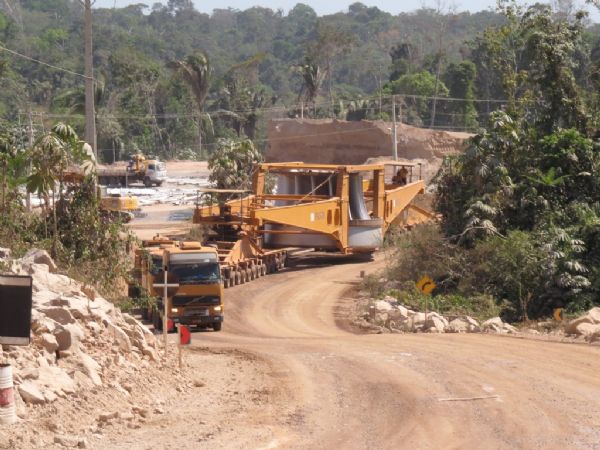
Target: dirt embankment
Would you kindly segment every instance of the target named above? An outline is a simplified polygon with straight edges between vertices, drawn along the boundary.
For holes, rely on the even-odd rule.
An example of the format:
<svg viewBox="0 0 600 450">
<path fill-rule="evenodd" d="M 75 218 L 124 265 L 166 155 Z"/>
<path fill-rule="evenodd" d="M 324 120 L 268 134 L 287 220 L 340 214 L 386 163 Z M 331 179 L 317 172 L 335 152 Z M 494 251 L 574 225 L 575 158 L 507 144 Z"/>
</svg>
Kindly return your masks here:
<svg viewBox="0 0 600 450">
<path fill-rule="evenodd" d="M 269 143 L 267 147 L 266 160 L 271 162 L 301 161 L 310 163 L 337 164 L 361 164 L 369 159 L 381 157 L 391 157 L 393 145 L 392 123 L 380 121 L 369 121 L 351 122 L 335 120 L 289 119 L 277 119 L 270 122 L 268 128 Z M 424 129 L 402 124 L 397 124 L 398 156 L 401 160 L 423 163 L 423 176 L 427 181 L 436 172 L 445 156 L 461 152 L 471 134 Z"/>
</svg>

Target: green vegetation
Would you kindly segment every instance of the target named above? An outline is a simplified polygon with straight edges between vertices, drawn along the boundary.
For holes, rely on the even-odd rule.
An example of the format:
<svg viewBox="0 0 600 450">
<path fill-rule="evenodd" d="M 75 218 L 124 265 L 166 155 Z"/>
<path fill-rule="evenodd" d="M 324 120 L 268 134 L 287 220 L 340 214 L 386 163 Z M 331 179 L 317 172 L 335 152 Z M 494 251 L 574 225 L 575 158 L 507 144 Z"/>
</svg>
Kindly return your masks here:
<svg viewBox="0 0 600 450">
<path fill-rule="evenodd" d="M 320 17 L 307 5 L 299 3 L 286 14 L 259 6 L 245 10 L 217 9 L 210 16 L 196 11 L 191 1 L 169 1 L 148 6 L 142 3 L 115 9 L 102 8 L 93 10 L 98 145 L 101 160 L 109 162 L 139 151 L 167 158 L 207 158 L 219 145 L 219 139 L 252 139 L 261 150 L 268 118 L 293 116 L 346 118 L 351 120 L 388 118 L 392 102 L 380 94 L 393 93 L 470 97 L 503 98 L 498 92 L 479 90 L 479 77 L 472 83 L 472 66 L 462 63 L 470 59 L 472 43 L 487 26 L 500 24 L 506 19 L 494 12 L 447 14 L 428 8 L 395 16 L 360 3 L 350 5 L 347 11 Z M 0 3 L 0 41 L 3 46 L 27 56 L 78 73 L 83 73 L 83 10 L 78 0 L 7 0 Z M 0 57 L 0 118 L 14 124 L 27 125 L 29 112 L 34 112 L 33 128 L 50 127 L 59 115 L 83 136 L 83 78 L 3 52 Z M 433 125 L 472 128 L 485 121 L 486 110 L 473 112 L 473 107 L 439 101 Z M 432 125 L 431 101 L 405 99 L 403 120 L 416 124 Z M 27 140 L 27 133 L 19 133 L 21 145 Z M 598 36 L 590 31 L 589 41 L 596 41 Z M 477 75 L 482 69 L 474 59 Z"/>
<path fill-rule="evenodd" d="M 120 296 L 120 287 L 116 281 L 127 275 L 129 268 L 127 250 L 132 242 L 132 238 L 121 223 L 107 220 L 101 216 L 92 173 L 80 183 L 72 184 L 67 182 L 65 174 L 70 164 L 86 162 L 87 156 L 77 135 L 71 127 L 59 122 L 51 130 L 37 138 L 31 148 L 16 149 L 16 130 L 8 129 L 0 132 L 0 161 L 2 165 L 2 192 L 0 196 L 0 246 L 11 248 L 16 257 L 32 247 L 47 248 L 62 270 L 80 280 L 96 287 L 111 299 Z M 25 197 L 34 193 L 40 201 L 41 211 L 28 211 L 25 205 Z"/>
<path fill-rule="evenodd" d="M 443 215 L 441 226 L 420 228 L 419 232 L 400 237 L 396 245 L 398 254 L 391 269 L 390 278 L 404 282 L 413 281 L 426 273 L 436 279 L 438 296 L 457 295 L 468 299 L 488 295 L 493 297 L 507 320 L 523 320 L 550 315 L 554 307 L 565 307 L 571 311 L 579 311 L 600 303 L 598 246 L 600 234 L 600 144 L 597 137 L 596 92 L 585 89 L 597 69 L 598 61 L 588 63 L 586 73 L 581 73 L 581 61 L 591 61 L 590 50 L 584 43 L 583 14 L 568 19 L 555 15 L 548 6 L 535 5 L 522 12 L 509 5 L 505 11 L 507 22 L 502 27 L 486 31 L 485 36 L 488 60 L 493 62 L 493 78 L 511 101 L 505 111 L 492 112 L 487 128 L 471 140 L 470 146 L 464 154 L 446 159 L 436 179 L 435 208 Z M 508 55 L 518 55 L 518 66 L 508 64 Z"/>
<path fill-rule="evenodd" d="M 299 3 L 287 14 L 258 6 L 244 11 L 217 9 L 210 15 L 197 12 L 190 0 L 171 0 L 148 7 L 143 4 L 94 11 L 94 52 L 99 158 L 109 162 L 140 150 L 166 158 L 209 159 L 215 184 L 222 188 L 247 187 L 251 177 L 248 167 L 261 159 L 267 119 L 277 117 L 328 117 L 352 120 L 390 118 L 392 95 L 396 95 L 402 121 L 427 127 L 477 131 L 465 154 L 446 159 L 436 179 L 435 208 L 443 215 L 441 225 L 391 239 L 398 250 L 389 275 L 401 288 L 428 272 L 439 286 L 432 301 L 443 311 L 481 310 L 484 317 L 500 308 L 507 319 L 544 317 L 557 305 L 578 311 L 600 302 L 600 26 L 590 24 L 584 13 L 570 11 L 569 2 L 556 2 L 558 10 L 539 3 L 524 9 L 512 1 L 500 0 L 498 12 L 454 13 L 424 8 L 395 16 L 356 2 L 345 12 L 319 17 L 310 7 Z M 65 265 L 100 275 L 124 253 L 126 239 L 118 239 L 122 226 L 99 219 L 90 183 L 64 190 L 62 176 L 67 165 L 84 159 L 77 136 L 83 130 L 83 80 L 79 76 L 5 52 L 0 57 L 0 243 L 10 243 L 15 251 L 33 244 L 46 246 Z M 3 47 L 73 72 L 83 73 L 82 9 L 76 0 L 6 0 L 0 4 L 0 40 Z M 29 214 L 24 205 L 24 186 L 45 200 L 42 214 Z M 420 301 L 411 290 L 396 292 L 408 303 Z M 72 127 L 50 127 L 62 116 Z"/>
</svg>

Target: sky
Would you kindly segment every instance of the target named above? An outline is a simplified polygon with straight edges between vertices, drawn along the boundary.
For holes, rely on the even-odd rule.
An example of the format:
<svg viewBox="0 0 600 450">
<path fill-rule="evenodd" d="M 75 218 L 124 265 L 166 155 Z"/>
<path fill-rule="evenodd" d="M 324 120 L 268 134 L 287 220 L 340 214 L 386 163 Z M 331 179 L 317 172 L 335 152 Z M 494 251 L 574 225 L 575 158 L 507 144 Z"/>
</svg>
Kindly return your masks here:
<svg viewBox="0 0 600 450">
<path fill-rule="evenodd" d="M 346 2 L 339 0 L 319 1 L 307 0 L 193 0 L 197 10 L 202 12 L 209 13 L 214 9 L 223 8 L 230 8 L 243 10 L 253 6 L 263 6 L 276 10 L 280 8 L 287 12 L 298 3 L 308 4 L 320 15 L 329 14 L 346 10 L 354 1 Z M 413 11 L 424 6 L 432 7 L 437 3 L 433 0 L 383 0 L 375 1 L 363 0 L 362 3 L 368 6 L 376 6 L 381 10 L 396 14 L 402 12 Z M 467 10 L 473 12 L 495 8 L 496 0 L 444 0 L 443 3 L 455 5 L 458 12 Z M 157 0 L 96 0 L 95 7 L 121 7 L 131 4 L 143 3 L 150 6 L 157 2 L 166 3 L 166 0 L 161 1 Z M 590 8 L 594 22 L 600 22 L 600 12 Z"/>
</svg>

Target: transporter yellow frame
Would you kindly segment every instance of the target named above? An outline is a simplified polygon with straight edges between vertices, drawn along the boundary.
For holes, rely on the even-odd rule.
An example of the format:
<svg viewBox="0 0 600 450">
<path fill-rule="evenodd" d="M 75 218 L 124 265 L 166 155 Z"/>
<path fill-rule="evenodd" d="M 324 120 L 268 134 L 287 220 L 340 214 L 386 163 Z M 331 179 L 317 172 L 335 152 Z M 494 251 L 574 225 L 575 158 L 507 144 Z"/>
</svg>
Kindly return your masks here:
<svg viewBox="0 0 600 450">
<path fill-rule="evenodd" d="M 349 231 L 351 227 L 365 225 L 378 227 L 383 235 L 394 221 L 407 226 L 409 209 L 414 222 L 430 220 L 435 216 L 420 208 L 412 207 L 411 202 L 416 196 L 424 192 L 425 183 L 421 180 L 412 181 L 412 174 L 415 164 L 395 162 L 361 165 L 308 164 L 300 162 L 283 163 L 265 163 L 255 166 L 252 193 L 219 205 L 227 208 L 227 214 L 214 214 L 220 207 L 210 206 L 198 206 L 194 215 L 194 222 L 208 224 L 230 224 L 247 233 L 253 242 L 262 243 L 262 236 L 282 234 L 323 235 L 333 240 L 338 251 L 345 254 L 375 250 L 375 248 L 354 248 L 349 241 Z M 316 195 L 317 187 L 306 194 L 268 194 L 266 188 L 269 174 L 280 175 L 326 175 L 335 180 L 335 189 L 332 195 Z M 368 211 L 368 220 L 353 220 L 350 213 L 351 179 L 352 174 L 359 174 L 365 179 L 362 183 L 362 191 Z M 410 176 L 403 185 L 385 182 L 385 166 L 391 166 L 393 170 L 400 166 L 410 169 Z"/>
</svg>

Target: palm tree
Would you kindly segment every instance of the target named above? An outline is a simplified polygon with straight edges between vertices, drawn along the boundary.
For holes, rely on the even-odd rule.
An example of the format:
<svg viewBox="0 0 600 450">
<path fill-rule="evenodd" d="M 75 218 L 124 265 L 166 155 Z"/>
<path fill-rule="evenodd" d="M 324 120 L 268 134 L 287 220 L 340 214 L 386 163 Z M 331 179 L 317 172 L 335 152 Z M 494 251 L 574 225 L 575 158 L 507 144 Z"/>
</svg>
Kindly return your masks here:
<svg viewBox="0 0 600 450">
<path fill-rule="evenodd" d="M 202 149 L 202 139 L 201 132 L 203 120 L 205 100 L 209 92 L 212 70 L 209 58 L 206 54 L 198 52 L 192 55 L 188 55 L 184 60 L 174 60 L 167 65 L 176 72 L 186 83 L 192 92 L 195 101 L 197 105 L 199 115 L 198 120 L 198 139 L 200 152 Z"/>
<path fill-rule="evenodd" d="M 299 100 L 303 99 L 313 104 L 313 115 L 316 114 L 316 107 L 315 102 L 322 84 L 328 72 L 322 70 L 318 64 L 308 57 L 306 57 L 303 64 L 298 67 L 302 76 L 303 80 L 300 93 L 298 98 Z"/>
<path fill-rule="evenodd" d="M 46 199 L 45 209 L 49 207 L 49 196 L 52 196 L 53 231 L 52 256 L 56 257 L 56 248 L 58 237 L 56 206 L 56 184 L 59 183 L 58 192 L 62 201 L 63 185 L 65 174 L 70 165 L 83 162 L 89 158 L 83 148 L 84 143 L 80 140 L 72 127 L 63 123 L 57 123 L 49 132 L 39 137 L 35 142 L 31 151 L 31 158 L 32 170 L 27 180 L 27 190 L 32 193 L 36 193 Z"/>
</svg>

